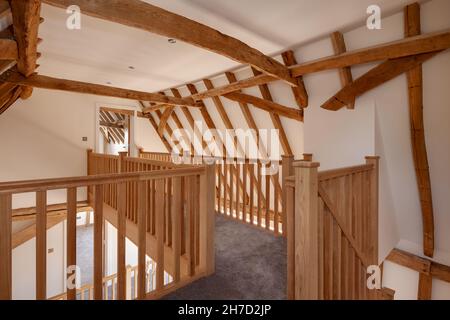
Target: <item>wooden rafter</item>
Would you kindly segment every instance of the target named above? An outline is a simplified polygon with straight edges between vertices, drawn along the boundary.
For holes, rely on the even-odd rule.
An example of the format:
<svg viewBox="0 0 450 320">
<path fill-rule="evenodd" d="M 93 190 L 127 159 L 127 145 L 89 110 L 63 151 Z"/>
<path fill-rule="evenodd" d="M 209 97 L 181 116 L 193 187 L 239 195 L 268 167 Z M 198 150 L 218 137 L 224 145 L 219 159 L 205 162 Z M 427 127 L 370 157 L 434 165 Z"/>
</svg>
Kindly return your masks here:
<svg viewBox="0 0 450 320">
<path fill-rule="evenodd" d="M 309 98 L 306 89 L 305 84 L 304 86 L 303 76 L 299 76 L 298 78 L 297 76 L 298 86 L 296 87 L 292 87 L 292 91 L 295 99 L 299 107 L 306 108 L 308 105 Z M 297 64 L 297 63 L 296 59 L 292 50 L 287 51 L 282 53 L 282 58 L 286 66 L 289 67 Z"/>
<path fill-rule="evenodd" d="M 409 104 L 412 150 L 422 214 L 423 230 L 423 243 L 424 253 L 426 256 L 433 257 L 434 249 L 434 219 L 432 199 L 431 182 L 429 170 L 423 118 L 423 101 L 422 66 L 419 64 L 407 72 Z M 417 2 L 405 7 L 405 37 L 410 37 L 420 35 L 421 31 L 420 16 L 420 6 Z M 428 283 L 424 279 L 424 284 Z"/>
<path fill-rule="evenodd" d="M 355 100 L 355 98 L 372 89 L 420 65 L 437 54 L 437 52 L 432 52 L 423 54 L 394 59 L 389 60 L 374 68 L 345 87 L 323 104 L 321 107 L 325 109 L 335 111 L 340 109 Z"/>
<path fill-rule="evenodd" d="M 113 131 L 115 133 L 119 140 L 119 143 L 125 143 L 125 136 L 124 129 L 120 129 L 115 127 L 109 127 L 109 129 Z M 101 111 L 105 116 L 106 117 L 108 122 L 115 123 L 117 122 L 117 119 L 115 117 L 114 113 L 111 112 Z"/>
<path fill-rule="evenodd" d="M 336 55 L 342 54 L 346 52 L 346 46 L 343 34 L 341 32 L 337 31 L 331 34 L 331 39 L 334 51 Z M 339 69 L 339 73 L 341 84 L 344 87 L 352 83 L 353 81 L 352 73 L 351 72 L 351 68 L 348 66 Z M 349 109 L 354 109 L 355 100 L 354 102 L 354 100 L 348 104 L 347 107 Z"/>
<path fill-rule="evenodd" d="M 168 106 L 164 111 L 160 119 L 160 123 L 158 128 L 158 132 L 160 133 L 164 132 L 165 129 L 168 121 L 171 116 L 172 112 L 174 111 L 174 107 L 172 106 Z"/>
<path fill-rule="evenodd" d="M 171 152 L 171 146 L 170 144 L 164 136 L 165 135 L 160 135 L 158 132 L 158 127 L 152 115 L 149 113 L 145 114 L 143 112 L 141 116 L 148 119 L 151 125 L 154 129 L 157 134 L 159 135 L 162 142 L 166 148 L 168 152 Z M 142 101 L 139 101 L 141 105 L 142 109 L 145 109 L 146 107 Z"/>
<path fill-rule="evenodd" d="M 238 92 L 234 92 L 223 95 L 226 98 L 240 103 L 251 104 L 255 107 L 261 109 L 270 113 L 275 113 L 282 116 L 299 121 L 303 121 L 303 111 L 296 109 L 287 107 L 269 100 L 262 99 L 254 96 Z"/>
<path fill-rule="evenodd" d="M 26 78 L 19 73 L 13 70 L 9 70 L 0 75 L 0 80 L 21 85 L 36 87 L 40 88 L 58 90 L 88 94 L 116 97 L 127 99 L 154 102 L 168 104 L 172 105 L 195 106 L 195 101 L 191 98 L 178 99 L 173 97 L 169 97 L 158 94 L 138 91 L 107 86 L 70 80 L 56 78 L 34 74 Z"/>
<path fill-rule="evenodd" d="M 315 60 L 295 65 L 289 67 L 293 76 L 298 77 L 307 74 L 333 69 L 337 69 L 354 65 L 403 57 L 441 50 L 445 50 L 450 48 L 450 30 L 445 30 L 435 33 L 431 33 L 365 48 L 356 50 L 348 51 L 343 54 L 330 56 Z M 228 85 L 204 91 L 191 97 L 195 100 L 199 100 L 212 97 L 217 96 L 247 88 L 276 81 L 278 79 L 266 74 L 265 74 L 234 82 Z"/>
<path fill-rule="evenodd" d="M 294 155 L 291 148 L 285 131 L 283 126 L 279 115 L 273 112 L 269 112 L 270 117 L 273 125 L 276 130 L 278 130 L 281 144 L 285 155 Z M 259 85 L 259 89 L 263 98 L 268 101 L 273 101 L 273 99 L 267 84 Z M 261 74 L 256 70 L 252 69 L 254 76 Z M 295 91 L 299 91 L 296 89 L 300 89 L 301 86 L 297 87 L 291 87 Z M 303 84 L 303 79 L 302 82 Z M 306 98 L 307 100 L 307 95 Z"/>
<path fill-rule="evenodd" d="M 107 127 L 115 128 L 120 129 L 124 129 L 124 127 L 125 126 L 121 125 L 115 123 L 103 121 L 100 121 L 100 126 Z"/>
<path fill-rule="evenodd" d="M 10 107 L 15 103 L 20 96 L 22 92 L 22 87 L 16 86 L 9 94 L 3 102 L 3 104 L 0 100 L 0 115 L 2 114 Z"/>
<path fill-rule="evenodd" d="M 391 251 L 386 260 L 413 270 L 419 272 L 418 299 L 426 300 L 431 299 L 432 282 L 432 278 L 434 278 L 450 283 L 450 266 L 444 265 L 425 258 L 420 257 L 402 250 L 396 249 L 396 248 Z"/>
<path fill-rule="evenodd" d="M 12 12 L 14 36 L 17 42 L 18 52 L 17 69 L 23 76 L 28 77 L 34 72 L 37 67 L 36 62 L 40 54 L 37 52 L 38 38 L 38 29 L 41 19 L 40 14 L 41 4 L 41 0 L 28 0 L 26 1 L 10 1 L 11 12 Z M 24 85 L 23 88 L 21 98 L 26 99 L 32 95 L 33 87 Z"/>
<path fill-rule="evenodd" d="M 112 128 L 110 127 L 106 129 L 108 130 L 107 131 L 110 135 L 115 144 L 121 144 L 123 140 L 119 132 L 116 128 Z M 100 115 L 101 121 L 109 122 L 112 121 L 108 113 L 109 112 L 100 111 Z"/>
<path fill-rule="evenodd" d="M 161 35 L 170 38 L 174 38 L 222 55 L 244 64 L 248 64 L 262 71 L 279 79 L 283 80 L 292 85 L 297 85 L 297 81 L 291 77 L 289 70 L 279 62 L 242 42 L 236 39 L 207 26 L 139 0 L 129 0 L 125 2 L 118 0 L 97 1 L 85 0 L 44 0 L 44 2 L 53 5 L 66 9 L 69 5 L 78 5 L 83 13 L 91 16 L 137 28 Z"/>
<path fill-rule="evenodd" d="M 18 71 L 26 77 L 31 75 L 36 69 L 37 50 L 38 32 L 38 27 L 40 23 L 40 16 L 41 0 L 28 0 L 26 1 L 10 1 L 11 10 L 13 19 L 14 33 L 17 43 L 19 54 L 17 64 Z"/>
</svg>

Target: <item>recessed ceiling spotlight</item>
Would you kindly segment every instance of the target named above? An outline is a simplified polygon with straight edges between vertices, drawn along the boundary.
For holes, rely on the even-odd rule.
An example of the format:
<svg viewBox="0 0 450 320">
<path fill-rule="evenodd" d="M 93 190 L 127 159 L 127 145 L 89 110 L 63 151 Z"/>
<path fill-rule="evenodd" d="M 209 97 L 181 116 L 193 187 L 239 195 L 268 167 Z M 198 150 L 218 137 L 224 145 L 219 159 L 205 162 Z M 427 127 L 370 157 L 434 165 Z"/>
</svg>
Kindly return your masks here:
<svg viewBox="0 0 450 320">
<path fill-rule="evenodd" d="M 171 44 L 175 44 L 176 43 L 176 39 L 170 38 L 169 37 L 168 42 Z"/>
<path fill-rule="evenodd" d="M 105 83 L 109 85 L 113 84 L 109 81 L 107 82 Z"/>
<path fill-rule="evenodd" d="M 127 67 L 131 70 L 134 70 L 136 68 L 133 66 L 129 66 Z"/>
</svg>

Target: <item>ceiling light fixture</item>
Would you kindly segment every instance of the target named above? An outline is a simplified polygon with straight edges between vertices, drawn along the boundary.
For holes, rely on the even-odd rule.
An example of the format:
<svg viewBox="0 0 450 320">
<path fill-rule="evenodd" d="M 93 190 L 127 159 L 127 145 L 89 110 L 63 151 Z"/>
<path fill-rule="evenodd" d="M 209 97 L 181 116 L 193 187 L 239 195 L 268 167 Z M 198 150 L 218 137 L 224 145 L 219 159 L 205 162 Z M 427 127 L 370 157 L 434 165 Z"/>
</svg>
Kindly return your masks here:
<svg viewBox="0 0 450 320">
<path fill-rule="evenodd" d="M 129 66 L 127 67 L 131 70 L 134 70 L 136 68 L 133 66 Z"/>
<path fill-rule="evenodd" d="M 176 40 L 172 38 L 169 38 L 168 41 L 170 44 L 175 44 L 176 42 Z"/>
<path fill-rule="evenodd" d="M 106 81 L 106 84 L 111 85 L 112 83 L 108 81 L 107 83 Z"/>
</svg>

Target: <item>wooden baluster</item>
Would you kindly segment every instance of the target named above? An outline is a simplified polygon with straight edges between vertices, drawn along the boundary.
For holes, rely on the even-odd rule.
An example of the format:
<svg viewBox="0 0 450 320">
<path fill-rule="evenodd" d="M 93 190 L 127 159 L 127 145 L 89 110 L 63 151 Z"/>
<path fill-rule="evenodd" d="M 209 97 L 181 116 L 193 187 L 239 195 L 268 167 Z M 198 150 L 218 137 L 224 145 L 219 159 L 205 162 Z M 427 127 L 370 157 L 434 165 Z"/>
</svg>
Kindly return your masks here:
<svg viewBox="0 0 450 320">
<path fill-rule="evenodd" d="M 125 238 L 126 234 L 126 193 L 126 183 L 120 183 L 118 186 L 118 211 L 117 213 L 118 217 L 117 240 L 117 268 L 118 272 L 117 287 L 118 300 L 126 300 L 126 242 Z"/>
<path fill-rule="evenodd" d="M 229 197 L 230 195 L 229 204 L 229 213 L 230 217 L 233 217 L 234 191 L 234 163 L 229 165 L 230 179 L 230 192 Z"/>
<path fill-rule="evenodd" d="M 245 161 L 243 165 L 243 192 L 242 211 L 242 219 L 245 224 L 247 221 L 247 206 L 248 198 L 247 187 L 248 167 L 248 162 L 247 160 L 243 160 Z"/>
<path fill-rule="evenodd" d="M 46 242 L 47 234 L 47 191 L 37 191 L 36 194 L 36 300 L 45 300 L 47 293 L 47 288 L 46 286 L 47 282 L 46 278 L 47 264 L 47 240 Z"/>
<path fill-rule="evenodd" d="M 67 188 L 67 271 L 72 271 L 67 273 L 67 300 L 76 300 L 76 291 L 77 275 L 76 270 L 72 267 L 77 266 L 76 257 L 76 231 L 77 209 L 77 187 Z M 70 280 L 73 276 L 73 282 L 70 282 Z"/>
<path fill-rule="evenodd" d="M 145 195 L 146 191 L 146 182 L 141 180 L 138 184 L 138 248 L 138 296 L 137 294 L 138 299 L 144 299 L 146 294 L 145 283 L 146 252 L 146 199 Z"/>
<path fill-rule="evenodd" d="M 284 200 L 287 228 L 285 228 L 285 232 L 287 240 L 287 298 L 291 300 L 295 299 L 295 234 L 295 221 L 294 223 L 295 215 L 295 207 L 294 188 L 290 187 L 284 186 L 284 190 L 286 194 L 285 200 Z"/>
<path fill-rule="evenodd" d="M 227 208 L 228 190 L 228 185 L 229 187 L 228 180 L 228 165 L 226 162 L 226 158 L 224 161 L 224 183 L 223 181 L 224 186 L 224 190 L 223 205 L 223 214 L 226 215 L 227 215 Z"/>
<path fill-rule="evenodd" d="M 167 225 L 166 230 L 167 237 L 166 235 L 167 243 L 168 247 L 172 246 L 172 222 L 171 217 L 172 197 L 172 178 L 169 178 L 166 180 L 167 184 L 167 189 L 166 200 L 167 206 L 166 215 L 166 219 Z"/>
<path fill-rule="evenodd" d="M 265 227 L 268 231 L 270 228 L 270 201 L 271 198 L 270 193 L 270 186 L 271 182 L 270 167 L 270 161 L 265 167 L 266 171 L 265 174 L 265 201 Z"/>
<path fill-rule="evenodd" d="M 181 217 L 183 213 L 182 210 L 182 200 L 181 177 L 173 177 L 173 204 L 171 212 L 173 225 L 172 236 L 173 263 L 174 267 L 173 278 L 174 283 L 180 282 L 180 268 L 181 246 Z"/>
<path fill-rule="evenodd" d="M 370 216 L 369 220 L 370 228 L 369 227 L 370 233 L 369 232 L 370 241 L 370 252 L 367 256 L 371 257 L 371 263 L 378 265 L 378 209 L 379 187 L 379 156 L 371 157 L 367 156 L 366 159 L 366 164 L 373 164 L 374 168 L 370 172 L 370 211 Z"/>
<path fill-rule="evenodd" d="M 201 222 L 199 231 L 201 239 L 200 244 L 200 268 L 209 275 L 215 272 L 215 246 L 214 242 L 215 226 L 214 199 L 214 193 L 212 187 L 214 184 L 214 171 L 215 173 L 214 165 L 207 165 L 205 168 L 205 174 L 200 176 L 200 184 L 199 193 L 201 197 L 199 205 L 199 213 Z"/>
<path fill-rule="evenodd" d="M 279 191 L 275 184 L 273 184 L 274 194 L 274 219 L 273 217 L 274 225 L 274 231 L 277 236 L 279 233 Z M 279 173 L 277 172 L 274 176 L 274 180 L 278 183 L 279 179 Z"/>
<path fill-rule="evenodd" d="M 193 206 L 194 210 L 195 232 L 194 230 L 195 240 L 195 265 L 198 265 L 200 261 L 200 222 L 199 208 L 200 204 L 200 181 L 199 176 L 194 176 L 194 180 L 195 182 L 193 192 L 194 197 L 195 195 Z M 214 185 L 210 183 L 209 187 L 214 189 Z"/>
<path fill-rule="evenodd" d="M 164 179 L 159 179 L 155 181 L 156 200 L 155 217 L 155 226 L 156 248 L 156 264 L 157 262 L 156 271 L 156 290 L 162 289 L 164 285 L 164 221 Z"/>
<path fill-rule="evenodd" d="M 0 300 L 12 300 L 12 236 L 12 194 L 0 194 L 0 268 Z"/>
<path fill-rule="evenodd" d="M 282 158 L 282 209 L 281 207 L 282 213 L 281 221 L 282 225 L 282 232 L 285 237 L 286 237 L 287 224 L 286 207 L 286 194 L 284 191 L 286 188 L 286 178 L 292 176 L 293 174 L 293 168 L 292 163 L 293 165 L 294 156 L 287 156 L 283 155 Z"/>
<path fill-rule="evenodd" d="M 94 300 L 103 300 L 102 294 L 103 295 L 102 289 L 103 285 L 103 224 L 103 185 L 95 185 L 94 222 L 94 258 L 93 256 L 94 264 L 94 272 L 93 276 L 94 290 Z"/>
<path fill-rule="evenodd" d="M 188 259 L 188 275 L 192 277 L 195 273 L 195 237 L 194 233 L 195 231 L 194 208 L 195 195 L 193 194 L 192 190 L 195 183 L 195 177 L 186 177 L 187 185 L 187 190 L 190 190 L 187 195 L 187 213 L 186 220 L 187 228 L 186 247 L 186 251 Z"/>
<path fill-rule="evenodd" d="M 249 165 L 249 170 L 250 174 L 249 175 L 250 180 L 249 205 L 250 224 L 254 225 L 254 192 L 255 194 L 254 185 L 254 179 L 252 178 L 255 173 L 254 166 L 254 164 L 252 163 L 250 164 Z"/>
<path fill-rule="evenodd" d="M 217 192 L 216 196 L 217 206 L 217 211 L 220 212 L 220 202 L 222 190 L 221 183 L 221 179 L 222 171 L 221 169 L 220 160 L 218 165 L 217 163 L 216 169 L 217 185 Z"/>
<path fill-rule="evenodd" d="M 240 219 L 240 177 L 240 164 L 237 160 L 236 163 L 236 191 L 235 196 L 235 211 L 236 219 Z"/>
<path fill-rule="evenodd" d="M 261 227 L 262 226 L 261 222 L 261 218 L 262 212 L 261 214 L 262 192 L 262 187 L 261 182 L 262 184 L 261 168 L 261 164 L 258 159 L 257 166 L 257 212 L 257 225 Z"/>
</svg>

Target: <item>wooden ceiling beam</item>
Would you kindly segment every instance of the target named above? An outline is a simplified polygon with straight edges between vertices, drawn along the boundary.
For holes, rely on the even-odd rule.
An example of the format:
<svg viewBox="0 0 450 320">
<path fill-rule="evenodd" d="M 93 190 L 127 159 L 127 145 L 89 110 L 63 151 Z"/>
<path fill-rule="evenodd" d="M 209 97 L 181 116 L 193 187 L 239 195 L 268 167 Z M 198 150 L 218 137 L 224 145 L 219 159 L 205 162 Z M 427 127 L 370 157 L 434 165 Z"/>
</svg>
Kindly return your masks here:
<svg viewBox="0 0 450 320">
<path fill-rule="evenodd" d="M 285 131 L 283 126 L 279 115 L 273 112 L 269 112 L 270 117 L 273 125 L 276 130 L 278 130 L 280 141 L 285 155 L 294 155 L 291 148 Z M 267 84 L 259 85 L 259 89 L 262 96 L 266 101 L 273 101 L 273 99 Z M 256 77 L 260 72 L 252 68 L 253 73 Z M 300 88 L 299 86 L 294 89 Z"/>
<path fill-rule="evenodd" d="M 293 79 L 288 69 L 276 60 L 251 47 L 239 40 L 224 34 L 212 28 L 187 18 L 165 10 L 139 0 L 129 0 L 125 2 L 120 0 L 99 1 L 85 0 L 44 0 L 45 3 L 65 9 L 71 5 L 78 5 L 83 13 L 94 17 L 140 29 L 166 37 L 176 39 L 219 54 L 241 63 L 250 65 L 267 74 L 271 75 L 292 85 L 297 86 L 297 81 Z"/>
<path fill-rule="evenodd" d="M 303 79 L 303 76 L 298 76 L 300 77 L 297 77 L 298 86 L 297 87 L 293 87 L 291 88 L 295 99 L 297 103 L 298 106 L 302 108 L 307 108 L 309 99 Z M 282 55 L 281 55 L 285 65 L 288 67 L 292 66 L 297 65 L 297 62 L 293 50 L 288 50 L 290 51 L 283 52 Z"/>
<path fill-rule="evenodd" d="M 348 51 L 344 54 L 329 56 L 319 59 L 295 65 L 289 66 L 290 71 L 295 77 L 299 77 L 303 75 L 333 69 L 337 69 L 355 65 L 414 55 L 441 50 L 445 50 L 450 48 L 450 29 L 438 32 L 425 34 L 418 36 L 356 50 Z M 269 83 L 278 79 L 267 74 L 263 74 L 258 76 L 238 81 L 231 84 L 204 91 L 192 96 L 193 100 L 199 100 L 212 97 L 217 96 L 247 88 Z"/>
<path fill-rule="evenodd" d="M 338 31 L 331 34 L 331 39 L 335 55 L 337 55 L 345 53 L 347 51 L 345 42 L 344 37 L 342 33 Z M 346 66 L 348 67 L 338 68 L 339 75 L 342 87 L 344 87 L 352 83 L 353 79 L 350 66 Z M 356 100 L 352 100 L 347 106 L 348 109 L 354 109 L 355 101 Z"/>
<path fill-rule="evenodd" d="M 120 129 L 124 129 L 124 127 L 125 126 L 121 125 L 114 123 L 104 121 L 100 121 L 100 126 L 114 128 Z"/>
<path fill-rule="evenodd" d="M 223 96 L 228 99 L 238 102 L 243 103 L 250 104 L 257 108 L 261 109 L 270 113 L 274 113 L 285 117 L 299 121 L 303 121 L 303 114 L 301 110 L 290 108 L 274 102 L 257 97 L 242 93 L 237 92 L 234 92 L 223 95 Z"/>
<path fill-rule="evenodd" d="M 411 56 L 389 60 L 377 66 L 342 89 L 322 105 L 321 107 L 328 110 L 336 111 L 349 104 L 357 97 L 378 86 L 420 65 L 434 56 L 439 52 L 432 52 L 413 56 Z"/>
<path fill-rule="evenodd" d="M 167 121 L 168 122 L 171 115 L 174 110 L 175 107 L 171 106 L 168 106 L 164 111 L 160 119 L 160 123 L 158 128 L 158 132 L 161 133 L 163 133 L 167 125 Z"/>
<path fill-rule="evenodd" d="M 423 244 L 424 254 L 429 257 L 433 257 L 434 251 L 434 241 L 435 237 L 434 232 L 434 219 L 431 184 L 425 136 L 423 113 L 423 90 L 422 65 L 420 63 L 415 67 L 410 69 L 407 73 L 410 125 L 411 134 L 412 152 L 417 181 L 418 191 L 421 207 L 423 231 Z M 404 13 L 405 21 L 405 37 L 410 37 L 420 35 L 421 31 L 420 14 L 420 6 L 417 2 L 405 7 Z M 426 285 L 426 278 L 424 282 Z"/>
<path fill-rule="evenodd" d="M 0 39 L 0 60 L 17 60 L 18 58 L 18 52 L 17 43 L 15 40 L 5 39 Z"/>
<path fill-rule="evenodd" d="M 18 86 L 16 86 L 10 93 L 8 97 L 4 100 L 2 104 L 0 104 L 0 115 L 2 114 L 12 106 L 17 100 L 20 96 L 22 91 L 22 87 Z"/>
<path fill-rule="evenodd" d="M 429 259 L 420 257 L 402 250 L 394 248 L 387 257 L 386 260 L 405 267 L 423 274 L 430 275 L 435 278 L 450 283 L 450 266 L 444 265 L 433 261 Z"/>
<path fill-rule="evenodd" d="M 101 85 L 76 81 L 56 78 L 35 74 L 32 75 L 27 78 L 14 70 L 9 70 L 0 75 L 0 80 L 12 83 L 46 89 L 58 90 L 88 94 L 115 97 L 134 100 L 147 101 L 172 105 L 195 106 L 195 101 L 191 98 L 178 99 L 173 97 L 168 97 L 160 94 L 150 93 Z"/>
<path fill-rule="evenodd" d="M 35 71 L 37 54 L 38 29 L 40 17 L 41 1 L 39 0 L 28 0 L 26 1 L 11 1 L 10 3 L 13 20 L 14 31 L 14 35 L 17 42 L 18 50 L 18 64 L 17 62 L 18 71 L 26 77 L 31 75 Z"/>
<path fill-rule="evenodd" d="M 10 4 L 13 21 L 14 38 L 17 42 L 18 52 L 17 67 L 18 71 L 24 76 L 27 77 L 34 73 L 37 66 L 36 62 L 39 57 L 37 51 L 38 35 L 38 31 L 40 20 L 41 0 L 29 0 L 25 1 L 10 1 Z M 29 86 L 25 86 L 21 96 L 23 100 L 32 96 L 33 88 Z"/>
<path fill-rule="evenodd" d="M 300 64 L 291 68 L 291 73 L 296 77 L 302 75 L 326 70 L 346 67 L 354 65 L 389 59 L 394 59 L 414 55 L 433 52 L 450 48 L 450 29 L 438 32 L 425 34 L 396 41 L 382 44 L 366 48 L 350 51 L 339 55 L 331 56 Z"/>
<path fill-rule="evenodd" d="M 170 144 L 164 136 L 159 134 L 158 131 L 158 127 L 153 117 L 150 113 L 143 113 L 142 111 L 142 117 L 147 118 L 155 131 L 159 136 L 162 142 L 166 148 L 169 153 L 170 151 L 171 153 L 172 149 Z M 146 108 L 145 104 L 141 101 L 139 101 L 143 110 Z"/>
</svg>

